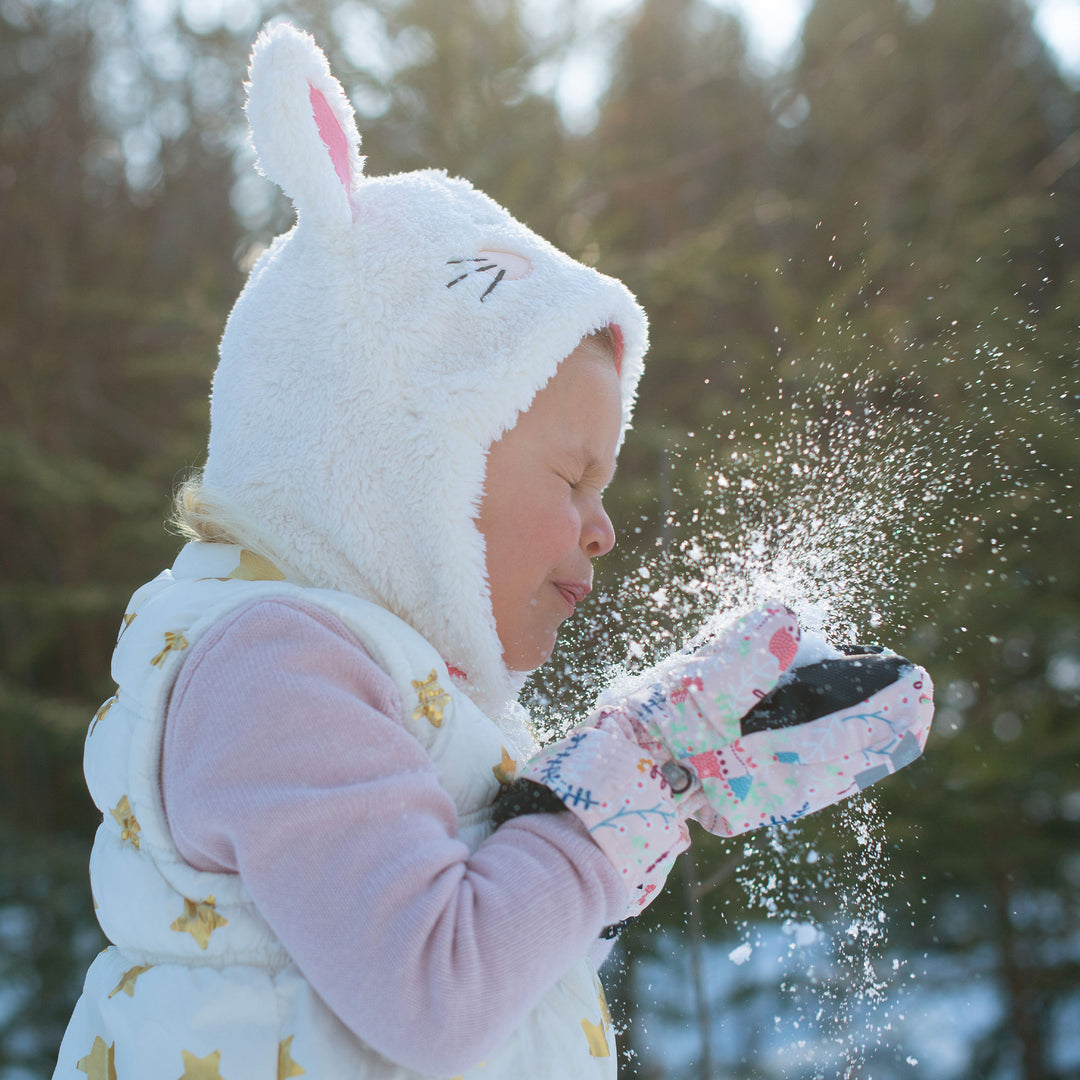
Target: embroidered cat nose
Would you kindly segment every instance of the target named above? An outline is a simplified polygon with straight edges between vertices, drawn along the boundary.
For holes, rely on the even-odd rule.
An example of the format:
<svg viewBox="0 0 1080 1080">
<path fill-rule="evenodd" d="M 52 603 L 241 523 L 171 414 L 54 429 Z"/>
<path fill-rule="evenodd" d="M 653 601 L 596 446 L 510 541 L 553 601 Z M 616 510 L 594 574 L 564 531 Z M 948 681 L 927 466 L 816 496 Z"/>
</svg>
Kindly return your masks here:
<svg viewBox="0 0 1080 1080">
<path fill-rule="evenodd" d="M 502 279 L 507 280 L 520 280 L 531 274 L 531 263 L 527 258 L 513 253 L 490 250 L 481 250 L 476 254 L 490 265 L 478 266 L 479 270 L 490 272 L 494 275 L 502 271 Z"/>
</svg>

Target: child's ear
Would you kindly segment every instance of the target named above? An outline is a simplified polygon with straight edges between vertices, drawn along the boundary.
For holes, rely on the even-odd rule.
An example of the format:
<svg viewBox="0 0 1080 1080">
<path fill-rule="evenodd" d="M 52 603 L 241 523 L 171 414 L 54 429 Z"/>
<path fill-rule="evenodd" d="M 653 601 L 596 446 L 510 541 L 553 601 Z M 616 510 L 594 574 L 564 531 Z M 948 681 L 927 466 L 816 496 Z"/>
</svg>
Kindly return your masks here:
<svg viewBox="0 0 1080 1080">
<path fill-rule="evenodd" d="M 350 195 L 362 178 L 363 160 L 359 154 L 360 139 L 353 110 L 339 82 L 332 75 L 326 57 L 311 36 L 286 23 L 264 28 L 255 42 L 248 75 L 246 111 L 260 171 L 278 185 L 292 200 L 301 218 L 328 227 L 349 226 L 354 215 Z"/>
</svg>

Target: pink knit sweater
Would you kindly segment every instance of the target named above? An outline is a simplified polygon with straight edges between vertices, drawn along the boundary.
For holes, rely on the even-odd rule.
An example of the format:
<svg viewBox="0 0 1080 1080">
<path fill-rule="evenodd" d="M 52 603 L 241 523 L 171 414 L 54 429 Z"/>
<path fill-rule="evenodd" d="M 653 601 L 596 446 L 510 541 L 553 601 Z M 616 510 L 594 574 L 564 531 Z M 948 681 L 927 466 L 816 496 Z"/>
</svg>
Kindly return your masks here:
<svg viewBox="0 0 1080 1080">
<path fill-rule="evenodd" d="M 258 907 L 312 985 L 351 1030 L 386 1057 L 421 1072 L 454 1073 L 474 1064 L 509 1034 L 551 985 L 593 945 L 601 929 L 623 917 L 626 900 L 621 877 L 572 815 L 535 814 L 501 825 L 473 854 L 457 836 L 455 807 L 425 750 L 400 724 L 401 706 L 395 686 L 342 623 L 318 608 L 279 599 L 257 601 L 222 621 L 193 649 L 180 674 L 168 709 L 161 769 L 163 797 L 172 835 L 183 857 L 198 869 L 239 873 Z"/>
</svg>

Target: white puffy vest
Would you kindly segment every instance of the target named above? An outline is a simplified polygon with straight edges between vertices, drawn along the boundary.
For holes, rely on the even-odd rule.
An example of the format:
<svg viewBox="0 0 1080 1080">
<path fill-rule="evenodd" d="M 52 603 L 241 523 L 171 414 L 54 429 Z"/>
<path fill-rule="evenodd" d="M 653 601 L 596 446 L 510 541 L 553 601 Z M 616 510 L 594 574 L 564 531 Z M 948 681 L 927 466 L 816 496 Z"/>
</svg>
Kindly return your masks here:
<svg viewBox="0 0 1080 1080">
<path fill-rule="evenodd" d="M 417 1080 L 419 1074 L 384 1059 L 347 1029 L 312 989 L 253 904 L 239 875 L 198 871 L 183 860 L 169 836 L 161 797 L 159 771 L 165 715 L 172 686 L 189 651 L 225 614 L 262 596 L 293 596 L 322 607 L 342 620 L 397 685 L 403 704 L 402 724 L 425 746 L 458 810 L 460 837 L 474 850 L 491 831 L 490 808 L 500 784 L 532 739 L 523 723 L 496 725 L 453 685 L 440 656 L 421 636 L 386 610 L 341 592 L 303 588 L 284 581 L 273 566 L 237 547 L 196 543 L 184 548 L 174 566 L 136 592 L 124 619 L 111 670 L 119 689 L 90 723 L 84 761 L 89 790 L 103 817 L 91 854 L 91 881 L 98 920 L 112 945 L 93 961 L 61 1047 L 53 1080 L 274 1080 L 303 1076 L 316 1080 Z M 617 1074 L 613 1033 L 599 982 L 588 959 L 581 960 L 550 990 L 509 1039 L 465 1075 L 476 1080 L 612 1080 Z M 371 992 L 379 994 L 378 973 L 372 973 Z"/>
</svg>

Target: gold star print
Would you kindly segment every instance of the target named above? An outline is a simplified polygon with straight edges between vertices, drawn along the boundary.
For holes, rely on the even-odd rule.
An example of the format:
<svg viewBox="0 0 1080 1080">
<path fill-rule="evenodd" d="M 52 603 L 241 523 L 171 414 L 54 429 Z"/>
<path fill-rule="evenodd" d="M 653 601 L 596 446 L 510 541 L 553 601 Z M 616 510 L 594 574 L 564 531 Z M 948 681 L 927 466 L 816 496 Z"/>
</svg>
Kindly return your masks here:
<svg viewBox="0 0 1080 1080">
<path fill-rule="evenodd" d="M 140 826 L 133 813 L 127 795 L 124 795 L 115 808 L 111 809 L 111 814 L 121 829 L 121 840 L 130 842 L 137 850 L 139 847 L 139 840 Z"/>
<path fill-rule="evenodd" d="M 291 1058 L 291 1046 L 294 1036 L 290 1036 L 279 1043 L 277 1080 L 285 1080 L 305 1074 L 305 1070 Z"/>
<path fill-rule="evenodd" d="M 101 1036 L 96 1036 L 90 1053 L 77 1062 L 76 1069 L 86 1074 L 90 1080 L 117 1080 L 117 1076 L 114 1062 L 114 1052 L 115 1044 L 107 1045 Z"/>
<path fill-rule="evenodd" d="M 587 1039 L 591 1056 L 598 1058 L 609 1057 L 610 1051 L 607 1041 L 603 1019 L 600 1024 L 593 1024 L 585 1018 L 581 1018 L 581 1025 Z"/>
<path fill-rule="evenodd" d="M 492 771 L 496 779 L 500 785 L 508 785 L 513 782 L 516 765 L 516 761 L 510 757 L 504 746 L 500 746 L 501 752 L 501 762 L 497 765 L 492 767 Z"/>
<path fill-rule="evenodd" d="M 612 1022 L 610 1013 L 603 987 L 598 978 L 596 978 L 595 983 L 598 995 L 598 999 L 600 1006 L 603 1020 L 609 1027 Z"/>
<path fill-rule="evenodd" d="M 123 616 L 123 624 L 118 636 L 118 641 L 123 635 L 127 629 L 137 616 L 138 612 L 126 612 Z"/>
<path fill-rule="evenodd" d="M 96 712 L 89 730 L 89 735 L 92 735 L 98 723 L 103 720 L 117 700 L 119 691 L 100 707 Z"/>
<path fill-rule="evenodd" d="M 219 1070 L 221 1051 L 215 1051 L 203 1058 L 199 1058 L 185 1050 L 181 1050 L 185 1072 L 177 1080 L 224 1080 Z"/>
<path fill-rule="evenodd" d="M 267 559 L 245 549 L 241 551 L 239 566 L 228 575 L 228 579 L 249 581 L 272 580 L 285 580 L 285 575 Z"/>
<path fill-rule="evenodd" d="M 212 894 L 207 900 L 201 903 L 184 898 L 184 914 L 176 919 L 170 926 L 171 930 L 190 933 L 202 949 L 206 949 L 213 930 L 227 925 L 229 921 L 215 911 L 215 899 Z"/>
<path fill-rule="evenodd" d="M 450 701 L 450 695 L 442 689 L 437 680 L 437 672 L 433 669 L 427 679 L 422 681 L 412 680 L 412 684 L 418 695 L 418 705 L 413 714 L 414 721 L 425 717 L 435 728 L 440 728 L 443 721 L 445 707 Z"/>
<path fill-rule="evenodd" d="M 153 965 L 134 966 L 123 973 L 120 981 L 108 996 L 110 999 L 118 993 L 123 992 L 130 997 L 134 997 L 135 986 L 136 980 L 144 973 L 150 969 Z"/>
<path fill-rule="evenodd" d="M 181 651 L 187 648 L 189 644 L 181 632 L 166 632 L 165 637 L 165 646 L 150 662 L 152 666 L 162 666 L 168 653 L 173 650 Z"/>
</svg>

